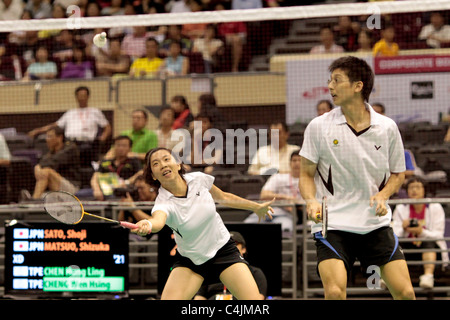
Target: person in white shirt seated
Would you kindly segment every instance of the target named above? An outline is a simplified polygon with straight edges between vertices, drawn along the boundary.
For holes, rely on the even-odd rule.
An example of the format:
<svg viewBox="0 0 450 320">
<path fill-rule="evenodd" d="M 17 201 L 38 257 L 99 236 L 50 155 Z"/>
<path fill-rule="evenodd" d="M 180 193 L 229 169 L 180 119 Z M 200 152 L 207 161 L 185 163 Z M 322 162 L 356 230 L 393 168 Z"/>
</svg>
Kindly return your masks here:
<svg viewBox="0 0 450 320">
<path fill-rule="evenodd" d="M 277 200 L 286 200 L 293 203 L 293 204 L 298 203 L 302 200 L 298 186 L 300 171 L 300 166 L 301 158 L 298 149 L 291 154 L 290 161 L 290 173 L 280 173 L 272 175 L 263 186 L 260 195 L 260 200 L 269 200 L 274 198 Z M 293 206 L 287 206 L 285 207 L 274 207 L 273 219 L 269 220 L 264 220 L 265 223 L 280 223 L 281 225 L 283 236 L 290 236 L 294 227 L 294 220 L 292 215 L 294 210 Z M 254 213 L 253 213 L 243 221 L 246 223 L 258 223 L 258 216 Z"/>
<path fill-rule="evenodd" d="M 251 175 L 271 175 L 275 173 L 288 173 L 290 170 L 290 155 L 296 150 L 301 148 L 297 145 L 288 144 L 289 132 L 288 126 L 284 123 L 279 122 L 277 123 L 273 123 L 270 127 L 270 135 L 269 139 L 274 138 L 278 135 L 278 141 L 270 141 L 269 145 L 260 147 L 254 155 L 250 163 L 247 173 Z"/>
<path fill-rule="evenodd" d="M 444 237 L 445 229 L 445 213 L 441 203 L 432 203 L 428 204 L 420 203 L 418 204 L 401 204 L 397 205 L 393 213 L 393 227 L 395 234 L 399 237 L 414 239 L 415 238 L 436 239 L 436 241 L 422 241 L 402 242 L 402 249 L 430 249 L 429 253 L 424 251 L 421 255 L 421 259 L 429 263 L 423 265 L 424 270 L 424 274 L 419 277 L 419 286 L 428 289 L 433 288 L 434 284 L 434 278 L 435 264 L 437 257 L 437 253 L 430 250 L 437 248 L 443 250 L 447 250 L 447 243 L 443 240 L 437 240 Z M 406 183 L 406 191 L 410 199 L 421 199 L 425 198 L 426 192 L 426 188 L 424 180 L 416 176 L 412 176 Z M 444 264 L 448 264 L 449 259 L 447 251 L 441 252 L 441 257 Z M 415 260 L 414 254 L 404 253 L 407 259 Z"/>
<path fill-rule="evenodd" d="M 94 161 L 99 148 L 98 143 L 105 143 L 110 138 L 112 130 L 111 126 L 105 116 L 99 108 L 89 107 L 88 102 L 90 94 L 89 87 L 81 86 L 76 88 L 75 93 L 75 97 L 77 101 L 78 108 L 71 109 L 65 112 L 57 121 L 41 127 L 32 130 L 27 134 L 33 138 L 47 131 L 51 128 L 58 127 L 63 128 L 66 139 L 72 141 L 76 142 L 80 150 L 80 155 L 82 164 L 90 164 L 93 159 Z M 99 128 L 102 128 L 102 132 L 99 136 Z"/>
<path fill-rule="evenodd" d="M 431 48 L 441 48 L 441 45 L 450 43 L 450 25 L 445 24 L 445 20 L 441 12 L 432 12 L 430 18 L 430 23 L 422 27 L 421 31 L 418 37 L 419 40 L 426 40 L 426 44 Z"/>
</svg>

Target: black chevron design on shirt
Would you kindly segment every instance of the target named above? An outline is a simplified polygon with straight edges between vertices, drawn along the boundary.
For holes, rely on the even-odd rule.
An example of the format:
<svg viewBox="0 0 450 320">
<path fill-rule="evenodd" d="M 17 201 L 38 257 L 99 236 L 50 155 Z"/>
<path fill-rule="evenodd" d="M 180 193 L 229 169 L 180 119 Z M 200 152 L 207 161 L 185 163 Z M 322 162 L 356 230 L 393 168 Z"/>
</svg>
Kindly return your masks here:
<svg viewBox="0 0 450 320">
<path fill-rule="evenodd" d="M 334 190 L 333 186 L 332 179 L 331 165 L 330 165 L 328 173 L 328 179 L 326 182 L 319 170 L 317 168 L 317 171 L 324 185 L 328 191 L 331 195 L 334 195 Z"/>
</svg>

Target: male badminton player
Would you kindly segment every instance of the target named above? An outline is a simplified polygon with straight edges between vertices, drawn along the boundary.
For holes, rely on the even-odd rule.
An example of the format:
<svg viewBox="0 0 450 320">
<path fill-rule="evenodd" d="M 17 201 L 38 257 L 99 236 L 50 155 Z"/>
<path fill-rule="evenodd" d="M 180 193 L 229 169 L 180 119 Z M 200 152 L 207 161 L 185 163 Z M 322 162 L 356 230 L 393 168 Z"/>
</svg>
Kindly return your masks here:
<svg viewBox="0 0 450 320">
<path fill-rule="evenodd" d="M 185 173 L 183 165 L 175 159 L 170 150 L 163 148 L 157 148 L 149 151 L 146 156 L 146 168 L 144 172 L 147 183 L 159 189 L 152 212 L 152 217 L 138 222 L 139 229 L 131 231 L 145 236 L 149 231 L 158 232 L 167 224 L 174 232 L 177 249 L 176 261 L 163 290 L 161 300 L 189 300 L 193 298 L 205 280 L 212 283 L 221 281 L 238 300 L 260 300 L 260 295 L 257 285 L 249 269 L 248 264 L 240 254 L 236 246 L 216 209 L 216 202 L 234 208 L 254 211 L 262 220 L 267 214 L 270 218 L 273 210 L 270 206 L 274 200 L 260 204 L 222 191 L 213 184 L 214 177 L 200 172 Z"/>
<path fill-rule="evenodd" d="M 390 225 L 392 213 L 386 202 L 400 187 L 404 180 L 405 165 L 403 144 L 396 124 L 390 119 L 375 112 L 368 102 L 374 80 L 374 75 L 370 67 L 364 60 L 350 56 L 336 59 L 329 67 L 331 75 L 328 86 L 333 102 L 338 107 L 311 121 L 305 131 L 304 141 L 300 154 L 302 158 L 299 186 L 302 197 L 306 200 L 308 218 L 314 221 L 312 230 L 316 243 L 318 262 L 318 270 L 324 289 L 326 299 L 346 299 L 347 276 L 354 263 L 356 258 L 361 262 L 362 271 L 366 273 L 369 266 L 377 266 L 394 299 L 415 299 L 408 269 L 396 237 Z M 328 234 L 325 240 L 321 234 L 321 217 L 316 214 L 321 211 L 321 205 L 317 199 L 322 199 L 322 195 L 328 198 Z"/>
</svg>

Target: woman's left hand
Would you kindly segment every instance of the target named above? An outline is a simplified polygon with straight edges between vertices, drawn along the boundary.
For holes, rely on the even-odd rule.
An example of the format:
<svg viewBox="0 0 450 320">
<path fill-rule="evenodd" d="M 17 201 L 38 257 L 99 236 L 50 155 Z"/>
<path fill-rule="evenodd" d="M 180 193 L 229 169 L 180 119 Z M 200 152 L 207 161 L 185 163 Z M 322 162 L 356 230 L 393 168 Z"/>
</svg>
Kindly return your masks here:
<svg viewBox="0 0 450 320">
<path fill-rule="evenodd" d="M 272 219 L 272 217 L 271 213 L 274 213 L 274 211 L 272 207 L 270 205 L 275 201 L 275 197 L 273 200 L 259 204 L 259 207 L 255 212 L 257 215 L 259 219 L 258 222 L 262 221 L 261 220 L 261 219 L 265 219 L 266 214 L 270 219 Z"/>
</svg>

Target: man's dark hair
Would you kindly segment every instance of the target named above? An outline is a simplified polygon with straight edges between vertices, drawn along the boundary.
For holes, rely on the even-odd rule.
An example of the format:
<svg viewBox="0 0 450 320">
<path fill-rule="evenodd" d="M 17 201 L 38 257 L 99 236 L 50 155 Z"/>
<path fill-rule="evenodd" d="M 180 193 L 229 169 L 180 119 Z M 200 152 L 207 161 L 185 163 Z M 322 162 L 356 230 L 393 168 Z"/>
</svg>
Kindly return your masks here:
<svg viewBox="0 0 450 320">
<path fill-rule="evenodd" d="M 133 143 L 132 139 L 128 136 L 124 135 L 120 135 L 114 138 L 114 144 L 117 141 L 123 140 L 127 140 L 129 143 L 130 148 L 132 147 Z"/>
<path fill-rule="evenodd" d="M 381 108 L 381 112 L 384 114 L 386 110 L 384 104 L 383 104 L 379 102 L 375 102 L 377 103 L 373 103 L 372 106 L 372 107 L 375 106 L 379 106 Z"/>
<path fill-rule="evenodd" d="M 148 114 L 147 110 L 141 108 L 139 109 L 135 109 L 131 112 L 134 113 L 138 112 L 142 113 L 146 121 L 147 119 L 148 121 Z"/>
<path fill-rule="evenodd" d="M 54 132 L 57 137 L 61 137 L 62 135 L 63 139 L 63 143 L 65 140 L 65 133 L 64 129 L 58 126 L 54 126 L 50 128 L 45 132 L 55 131 Z"/>
<path fill-rule="evenodd" d="M 416 182 L 417 182 L 421 183 L 425 190 L 426 193 L 426 184 L 425 180 L 424 180 L 418 176 L 414 176 L 416 175 L 412 176 L 407 180 L 407 181 L 405 185 L 405 189 L 408 190 L 410 184 Z"/>
<path fill-rule="evenodd" d="M 88 87 L 84 86 L 80 86 L 78 87 L 77 87 L 75 91 L 75 95 L 77 95 L 79 91 L 85 90 L 87 92 L 88 96 L 90 95 L 90 91 Z"/>
<path fill-rule="evenodd" d="M 361 81 L 363 84 L 363 88 L 361 92 L 363 100 L 368 103 L 371 92 L 372 92 L 374 81 L 374 74 L 371 68 L 366 61 L 353 56 L 346 56 L 336 60 L 330 65 L 329 69 L 330 73 L 337 69 L 341 69 L 346 73 L 350 81 L 353 82 Z"/>
</svg>

